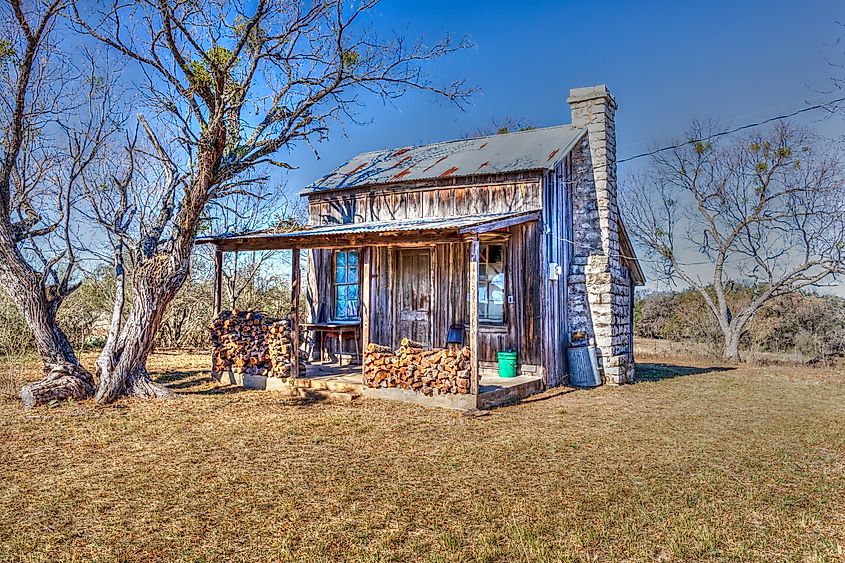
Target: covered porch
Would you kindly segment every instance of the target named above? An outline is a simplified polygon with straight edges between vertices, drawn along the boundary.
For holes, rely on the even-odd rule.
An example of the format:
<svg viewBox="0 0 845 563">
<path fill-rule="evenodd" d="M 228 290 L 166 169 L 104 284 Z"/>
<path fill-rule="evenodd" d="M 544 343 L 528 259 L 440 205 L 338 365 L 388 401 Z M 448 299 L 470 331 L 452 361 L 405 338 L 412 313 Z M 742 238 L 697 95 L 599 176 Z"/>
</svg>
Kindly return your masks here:
<svg viewBox="0 0 845 563">
<path fill-rule="evenodd" d="M 303 333 L 310 334 L 307 360 L 291 353 L 291 372 L 301 374 L 295 381 L 273 381 L 273 377 L 254 376 L 230 382 L 252 388 L 287 390 L 291 386 L 460 409 L 487 408 L 522 398 L 545 388 L 543 369 L 519 350 L 520 364 L 516 378 L 498 378 L 494 354 L 499 349 L 518 348 L 513 341 L 523 335 L 517 311 L 523 308 L 522 298 L 531 292 L 525 285 L 536 263 L 526 259 L 532 252 L 520 237 L 534 235 L 540 212 L 519 213 L 344 224 L 304 228 L 300 230 L 205 237 L 196 242 L 214 245 L 214 315 L 220 315 L 222 299 L 222 270 L 224 252 L 291 250 L 291 297 L 292 349 L 304 349 Z M 468 347 L 469 388 L 465 392 L 423 393 L 413 389 L 376 386 L 367 381 L 363 359 L 371 345 L 396 349 L 404 337 L 430 350 L 459 345 Z M 483 282 L 484 256 L 490 244 L 508 248 L 509 286 L 502 289 L 500 308 L 514 311 L 510 316 L 500 312 L 505 322 L 490 323 L 478 308 L 493 308 L 484 293 L 493 290 Z M 300 309 L 303 282 L 301 258 L 303 250 L 309 252 L 307 316 Z M 334 356 L 315 353 L 314 347 L 324 348 L 328 334 L 337 344 Z M 450 329 L 461 328 L 463 342 L 447 344 Z M 537 307 L 527 307 L 532 315 Z"/>
</svg>

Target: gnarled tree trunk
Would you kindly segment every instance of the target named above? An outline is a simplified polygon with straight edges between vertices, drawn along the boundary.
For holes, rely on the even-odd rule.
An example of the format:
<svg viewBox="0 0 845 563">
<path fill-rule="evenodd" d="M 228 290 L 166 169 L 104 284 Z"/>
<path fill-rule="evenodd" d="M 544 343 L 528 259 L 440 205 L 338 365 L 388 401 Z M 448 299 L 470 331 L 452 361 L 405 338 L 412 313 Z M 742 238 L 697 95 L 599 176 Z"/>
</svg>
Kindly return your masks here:
<svg viewBox="0 0 845 563">
<path fill-rule="evenodd" d="M 66 337 L 57 324 L 55 318 L 57 304 L 46 300 L 42 295 L 30 291 L 13 292 L 17 295 L 10 295 L 33 333 L 37 349 L 45 367 L 45 374 L 42 379 L 24 386 L 19 393 L 25 407 L 29 408 L 56 400 L 72 399 L 81 400 L 90 398 L 94 393 L 95 384 L 92 375 L 81 366 Z"/>
<path fill-rule="evenodd" d="M 117 337 L 111 352 L 107 357 L 101 357 L 100 368 L 100 382 L 95 399 L 102 403 L 111 403 L 123 396 L 143 398 L 169 398 L 175 396 L 169 389 L 152 381 L 146 369 L 146 362 L 152 350 L 166 308 L 187 278 L 190 253 L 184 257 L 180 251 L 170 255 L 160 254 L 141 264 L 134 273 L 131 311 Z"/>
<path fill-rule="evenodd" d="M 66 336 L 57 325 L 56 314 L 63 297 L 53 290 L 56 295 L 50 295 L 52 289 L 42 285 L 39 278 L 22 256 L 13 237 L 0 221 L 0 279 L 8 296 L 23 317 L 34 336 L 35 344 L 40 357 L 44 363 L 44 378 L 23 387 L 19 393 L 25 407 L 29 408 L 56 400 L 72 399 L 83 400 L 91 397 L 94 393 L 94 380 L 91 374 L 81 366 Z"/>
</svg>

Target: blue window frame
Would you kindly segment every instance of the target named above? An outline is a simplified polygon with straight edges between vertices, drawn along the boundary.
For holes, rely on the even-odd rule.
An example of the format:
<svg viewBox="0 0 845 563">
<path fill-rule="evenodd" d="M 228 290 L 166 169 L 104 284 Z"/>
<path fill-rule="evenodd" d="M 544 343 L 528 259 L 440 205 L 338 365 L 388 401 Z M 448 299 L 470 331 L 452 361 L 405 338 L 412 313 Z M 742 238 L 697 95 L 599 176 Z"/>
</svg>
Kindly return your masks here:
<svg viewBox="0 0 845 563">
<path fill-rule="evenodd" d="M 359 318 L 359 254 L 357 250 L 335 251 L 333 272 L 334 320 L 350 320 Z"/>
</svg>

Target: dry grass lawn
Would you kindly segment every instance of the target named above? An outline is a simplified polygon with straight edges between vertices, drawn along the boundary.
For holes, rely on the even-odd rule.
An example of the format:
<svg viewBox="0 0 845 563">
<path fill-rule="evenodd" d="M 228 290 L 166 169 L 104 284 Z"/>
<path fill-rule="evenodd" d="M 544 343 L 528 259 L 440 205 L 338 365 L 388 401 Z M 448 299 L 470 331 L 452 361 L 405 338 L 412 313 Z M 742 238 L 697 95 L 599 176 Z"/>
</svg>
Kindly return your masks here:
<svg viewBox="0 0 845 563">
<path fill-rule="evenodd" d="M 9 399 L 0 401 L 0 560 L 67 561 L 240 561 L 675 561 L 742 560 L 831 561 L 845 559 L 845 375 L 831 371 L 785 367 L 713 369 L 700 361 L 668 366 L 643 357 L 637 385 L 588 391 L 555 390 L 478 418 L 447 411 L 372 400 L 346 405 L 290 401 L 275 394 L 220 387 L 208 380 L 207 354 L 163 353 L 156 355 L 151 366 L 159 379 L 182 393 L 182 400 L 150 403 L 130 402 L 109 407 L 80 404 L 25 411 Z"/>
</svg>

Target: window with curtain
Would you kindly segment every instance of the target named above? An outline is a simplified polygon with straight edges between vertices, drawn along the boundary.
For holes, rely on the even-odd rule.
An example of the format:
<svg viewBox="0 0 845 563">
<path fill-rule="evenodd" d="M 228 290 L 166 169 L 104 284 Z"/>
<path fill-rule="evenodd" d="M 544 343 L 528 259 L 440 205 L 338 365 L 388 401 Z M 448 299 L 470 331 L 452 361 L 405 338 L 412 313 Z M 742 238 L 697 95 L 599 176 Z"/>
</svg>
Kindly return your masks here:
<svg viewBox="0 0 845 563">
<path fill-rule="evenodd" d="M 359 255 L 357 249 L 348 251 L 334 251 L 334 280 L 333 284 L 334 304 L 334 319 L 339 320 L 346 320 L 357 319 L 359 314 L 359 264 L 358 259 Z"/>
<path fill-rule="evenodd" d="M 504 323 L 505 286 L 504 245 L 500 244 L 480 244 L 478 310 L 480 322 L 493 323 Z"/>
</svg>

